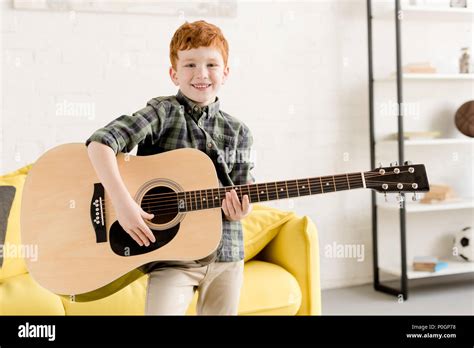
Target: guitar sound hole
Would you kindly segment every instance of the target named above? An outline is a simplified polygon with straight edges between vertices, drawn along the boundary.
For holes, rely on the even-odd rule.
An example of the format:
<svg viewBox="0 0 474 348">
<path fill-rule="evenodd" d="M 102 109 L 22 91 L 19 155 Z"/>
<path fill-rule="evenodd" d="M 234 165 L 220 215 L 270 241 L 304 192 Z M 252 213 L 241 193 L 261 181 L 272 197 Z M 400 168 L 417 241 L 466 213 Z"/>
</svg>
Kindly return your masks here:
<svg viewBox="0 0 474 348">
<path fill-rule="evenodd" d="M 151 222 L 155 224 L 165 224 L 169 222 L 175 218 L 178 213 L 177 195 L 175 191 L 168 187 L 164 186 L 158 186 L 149 190 L 144 196 L 141 203 L 141 206 L 144 211 L 155 215 Z"/>
</svg>

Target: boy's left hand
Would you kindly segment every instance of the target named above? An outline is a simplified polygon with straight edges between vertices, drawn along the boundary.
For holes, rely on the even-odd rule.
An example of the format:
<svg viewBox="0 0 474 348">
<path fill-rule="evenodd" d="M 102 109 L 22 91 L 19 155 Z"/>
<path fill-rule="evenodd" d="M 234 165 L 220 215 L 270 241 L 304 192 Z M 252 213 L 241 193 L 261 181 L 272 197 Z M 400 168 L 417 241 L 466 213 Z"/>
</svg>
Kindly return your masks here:
<svg viewBox="0 0 474 348">
<path fill-rule="evenodd" d="M 235 190 L 233 188 L 230 192 L 226 192 L 226 198 L 222 202 L 222 208 L 227 219 L 231 221 L 237 221 L 242 219 L 248 215 L 252 211 L 249 201 L 248 195 L 244 195 L 242 204 L 241 204 L 238 196 Z"/>
</svg>

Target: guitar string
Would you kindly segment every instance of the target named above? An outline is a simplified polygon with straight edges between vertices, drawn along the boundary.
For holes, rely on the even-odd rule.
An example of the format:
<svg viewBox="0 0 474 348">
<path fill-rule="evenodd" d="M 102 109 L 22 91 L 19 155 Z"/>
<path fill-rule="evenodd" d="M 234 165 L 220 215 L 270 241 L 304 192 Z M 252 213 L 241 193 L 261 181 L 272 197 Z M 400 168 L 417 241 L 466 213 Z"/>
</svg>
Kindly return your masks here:
<svg viewBox="0 0 474 348">
<path fill-rule="evenodd" d="M 321 181 L 317 179 L 310 179 L 310 186 L 306 185 L 306 183 L 300 187 L 299 185 L 297 186 L 295 181 L 287 182 L 283 181 L 271 183 L 269 184 L 285 184 L 275 187 L 278 189 L 289 187 L 285 191 L 295 190 L 295 192 L 299 190 L 306 190 L 313 191 L 314 189 L 318 189 L 323 185 L 329 188 L 334 186 L 334 182 L 336 182 L 335 188 L 337 192 L 337 188 L 338 184 L 346 184 L 349 180 L 349 186 L 363 183 L 359 173 L 350 175 L 358 175 L 358 177 L 339 178 L 331 180 Z M 261 185 L 262 186 L 269 187 L 265 183 L 261 184 L 238 185 L 231 187 L 224 187 L 216 189 L 208 189 L 180 192 L 179 193 L 184 195 L 187 200 L 186 194 L 193 192 L 194 196 L 190 198 L 195 201 L 199 195 L 203 193 L 200 192 L 206 191 L 210 195 L 214 195 L 213 191 L 217 191 L 216 193 L 222 194 L 238 187 L 238 192 L 242 192 L 246 190 L 251 194 L 256 195 L 262 194 L 258 192 L 264 187 L 250 190 L 247 186 Z M 165 203 L 169 201 L 176 201 L 178 192 L 170 192 L 168 193 L 154 194 L 146 195 L 141 202 L 143 204 L 157 203 L 155 202 Z M 299 182 L 308 181 L 305 179 L 298 179 Z M 227 189 L 228 190 L 223 192 L 221 191 Z M 301 187 L 305 185 L 305 189 Z M 331 185 L 324 185 L 327 183 Z M 324 193 L 324 186 L 322 191 Z M 269 192 L 269 190 L 263 190 Z M 314 188 L 310 187 L 314 186 Z"/>
<path fill-rule="evenodd" d="M 164 215 L 178 212 L 177 203 L 176 198 L 171 205 L 169 204 L 164 205 L 164 204 L 149 206 L 149 208 L 153 208 L 157 208 L 157 210 L 151 209 L 147 212 L 153 213 L 154 212 L 160 213 L 160 215 Z M 208 201 L 199 201 L 201 209 L 191 209 L 190 211 L 216 208 L 220 208 L 222 205 L 217 206 L 209 207 Z M 281 198 L 276 194 L 277 199 L 290 199 L 295 197 L 299 197 L 301 196 L 286 197 Z M 292 195 L 298 191 L 293 189 L 294 190 L 288 190 Z M 369 182 L 370 185 L 374 185 L 379 183 L 376 181 L 374 182 Z M 324 193 L 329 193 L 331 192 L 318 191 L 317 194 Z M 193 206 L 197 206 L 197 202 L 191 205 Z M 105 213 L 105 206 L 102 211 Z M 366 188 L 374 188 L 368 186 Z M 250 203 L 256 203 L 251 201 L 250 201 Z M 408 183 L 402 183 L 405 184 L 410 184 Z M 336 191 L 330 191 L 333 192 L 338 192 Z M 307 196 L 306 194 L 302 196 Z M 358 187 L 361 188 L 363 187 Z"/>
<path fill-rule="evenodd" d="M 172 198 L 166 200 L 160 199 L 156 199 L 152 201 L 144 202 L 142 200 L 141 205 L 146 204 L 149 206 L 151 205 L 149 204 L 160 203 L 159 205 L 152 205 L 151 208 L 158 207 L 165 207 L 169 204 L 162 204 L 171 202 L 171 207 L 175 208 L 177 204 L 178 197 L 176 193 L 170 193 L 172 194 L 161 198 Z M 252 199 L 252 197 L 256 195 L 259 202 L 260 202 L 260 195 L 268 195 L 268 192 L 272 195 L 276 194 L 276 197 L 279 197 L 278 191 L 274 191 L 270 192 L 267 189 L 266 193 L 253 192 L 249 195 L 250 194 L 244 194 L 249 196 L 250 202 Z M 300 189 L 294 185 L 292 187 L 291 185 L 283 192 L 288 192 L 287 196 L 284 199 L 289 198 L 288 196 L 298 193 L 299 194 L 294 196 L 295 197 L 299 196 Z M 316 190 L 303 189 L 312 194 L 314 190 L 316 195 L 317 194 L 332 192 L 337 192 L 337 184 L 334 191 L 330 191 L 324 192 L 324 186 L 320 192 L 320 183 L 319 185 L 315 186 Z M 191 206 L 198 206 L 198 195 L 196 194 L 192 197 L 183 197 L 187 200 L 190 199 Z M 210 205 L 209 204 L 209 199 L 202 200 L 203 196 L 201 194 L 199 201 L 200 206 Z M 379 184 L 379 182 L 377 181 L 366 180 L 366 184 L 368 182 L 372 184 Z M 402 183 L 400 182 L 387 182 L 390 183 Z M 332 186 L 327 186 L 330 190 Z M 240 199 L 242 199 L 242 194 L 240 194 Z M 210 202 L 215 202 L 211 198 Z M 410 184 L 404 182 L 401 184 Z M 103 207 L 103 211 L 105 212 L 105 207 Z M 360 185 L 361 182 L 356 182 Z M 220 203 L 222 198 L 219 198 Z"/>
<path fill-rule="evenodd" d="M 295 185 L 297 181 L 302 182 L 304 184 L 309 180 L 311 185 L 320 185 L 320 178 L 323 179 L 328 178 L 327 182 L 345 183 L 348 181 L 346 177 L 340 177 L 345 175 L 341 175 L 337 178 L 332 179 L 331 180 L 332 176 L 319 177 L 315 178 L 297 179 L 285 181 L 281 181 L 264 183 L 260 183 L 245 185 L 237 185 L 230 187 L 224 187 L 212 189 L 206 189 L 190 191 L 185 192 L 194 192 L 216 190 L 231 189 L 235 189 L 235 187 L 243 187 L 251 185 L 259 185 L 263 186 L 267 184 L 289 184 Z M 160 196 L 167 196 L 173 199 L 177 192 L 170 192 L 168 193 L 164 193 L 152 194 L 146 195 L 142 201 L 145 202 L 153 197 Z M 362 182 L 363 180 L 361 178 L 360 173 L 347 174 L 347 176 L 351 178 L 348 180 L 353 183 L 357 180 Z M 365 176 L 365 180 L 379 176 L 388 176 L 385 174 L 377 174 L 375 175 L 369 175 Z M 403 173 L 407 173 L 409 171 L 402 171 L 398 174 L 393 173 L 388 175 L 398 175 Z"/>
<path fill-rule="evenodd" d="M 148 211 L 152 213 L 154 212 L 166 215 L 166 214 L 177 213 L 178 211 L 177 205 L 177 201 L 175 199 L 174 204 L 169 205 L 169 204 L 165 205 L 159 204 L 161 205 L 152 205 L 148 207 L 152 209 Z M 198 203 L 201 207 L 201 209 L 192 209 L 189 211 L 219 208 L 221 207 L 221 199 L 219 205 L 217 206 L 213 206 L 209 207 L 208 201 L 203 201 L 205 202 L 200 201 Z M 276 194 L 275 197 L 277 199 L 289 199 L 299 197 L 310 196 L 308 195 L 288 197 L 278 197 Z M 321 191 L 313 194 L 327 193 L 331 192 L 327 192 Z M 298 191 L 294 190 L 290 194 L 296 193 Z M 370 183 L 371 186 L 377 183 L 378 182 L 373 182 L 375 183 Z M 197 204 L 193 202 L 192 206 L 197 206 Z M 256 202 L 249 201 L 250 205 L 251 204 Z M 162 209 L 166 207 L 168 209 Z M 336 191 L 330 191 L 333 192 L 338 192 Z M 152 208 L 157 208 L 156 210 Z M 369 187 L 367 188 L 373 188 Z"/>
<path fill-rule="evenodd" d="M 363 182 L 358 172 L 354 174 L 348 174 L 348 178 L 339 178 L 332 180 L 320 181 L 319 178 L 298 179 L 303 185 L 297 186 L 296 180 L 273 182 L 269 184 L 278 184 L 277 189 L 280 193 L 282 188 L 288 185 L 289 189 L 298 190 L 300 189 L 312 191 L 311 185 L 318 189 L 321 187 L 321 183 L 329 188 L 335 186 L 336 192 L 338 185 L 342 184 L 346 185 L 349 180 L 349 185 L 359 184 Z M 216 193 L 222 194 L 238 187 L 236 191 L 240 192 L 245 191 L 250 192 L 250 194 L 259 195 L 260 188 L 250 190 L 247 186 L 259 185 L 267 187 L 265 183 L 260 184 L 238 185 L 231 187 L 225 187 L 214 189 L 206 189 L 182 192 L 178 193 L 184 194 L 184 198 L 188 200 L 187 193 L 195 195 L 191 199 L 196 200 L 198 195 L 209 195 L 214 196 L 214 191 L 218 191 Z M 144 197 L 141 202 L 142 204 L 159 202 L 163 203 L 168 201 L 163 198 L 169 198 L 170 201 L 175 201 L 177 198 L 177 192 L 169 192 L 167 193 L 149 194 Z M 372 178 L 379 176 L 387 176 L 378 174 L 376 175 L 368 176 L 369 179 L 366 178 L 366 182 Z M 309 186 L 305 183 L 309 180 L 310 184 L 309 188 L 304 188 L 301 186 Z M 349 175 L 356 176 L 358 177 L 349 177 Z M 271 187 L 272 193 L 273 191 L 273 187 Z M 221 191 L 228 189 L 228 191 Z M 268 192 L 270 190 L 263 190 Z M 403 171 L 398 174 L 404 173 Z M 329 176 L 324 178 L 330 178 Z M 328 183 L 331 185 L 326 185 Z M 343 189 L 347 187 L 344 186 Z"/>
</svg>

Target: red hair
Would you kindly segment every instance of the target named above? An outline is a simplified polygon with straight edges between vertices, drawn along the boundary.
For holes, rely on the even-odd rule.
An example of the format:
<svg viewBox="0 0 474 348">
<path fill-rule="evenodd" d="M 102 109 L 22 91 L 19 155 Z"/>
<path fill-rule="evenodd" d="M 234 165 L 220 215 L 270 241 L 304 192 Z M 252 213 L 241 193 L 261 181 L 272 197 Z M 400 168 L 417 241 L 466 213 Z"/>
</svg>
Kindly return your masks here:
<svg viewBox="0 0 474 348">
<path fill-rule="evenodd" d="M 220 29 L 216 26 L 201 20 L 190 23 L 186 22 L 177 29 L 170 43 L 170 60 L 173 68 L 176 70 L 176 64 L 178 60 L 178 50 L 185 50 L 202 47 L 212 47 L 216 48 L 220 51 L 223 58 L 225 68 L 227 65 L 229 48 L 228 47 L 228 43 Z"/>
</svg>

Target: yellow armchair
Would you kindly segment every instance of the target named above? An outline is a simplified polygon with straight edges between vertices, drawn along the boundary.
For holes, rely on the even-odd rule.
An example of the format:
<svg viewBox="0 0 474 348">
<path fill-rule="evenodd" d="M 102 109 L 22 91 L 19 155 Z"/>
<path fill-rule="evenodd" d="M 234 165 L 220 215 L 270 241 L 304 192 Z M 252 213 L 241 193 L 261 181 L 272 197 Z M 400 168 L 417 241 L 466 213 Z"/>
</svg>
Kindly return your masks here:
<svg viewBox="0 0 474 348">
<path fill-rule="evenodd" d="M 243 221 L 246 262 L 244 268 L 244 280 L 239 307 L 239 315 L 320 315 L 321 310 L 318 237 L 316 227 L 308 217 L 300 217 L 292 213 L 260 205 L 254 205 L 252 213 Z M 143 315 L 147 282 L 147 274 L 111 296 L 93 302 L 74 302 L 56 295 L 43 288 L 32 279 L 24 266 L 24 260 L 16 256 L 4 253 L 0 269 L 0 315 Z M 23 183 L 30 166 L 26 166 L 15 172 L 0 177 L 0 201 L 3 186 L 16 187 L 16 193 L 6 218 L 8 222 L 2 241 L 5 245 L 16 245 L 20 243 L 19 213 Z M 194 315 L 197 297 L 196 293 L 186 314 Z"/>
</svg>

